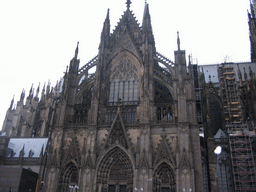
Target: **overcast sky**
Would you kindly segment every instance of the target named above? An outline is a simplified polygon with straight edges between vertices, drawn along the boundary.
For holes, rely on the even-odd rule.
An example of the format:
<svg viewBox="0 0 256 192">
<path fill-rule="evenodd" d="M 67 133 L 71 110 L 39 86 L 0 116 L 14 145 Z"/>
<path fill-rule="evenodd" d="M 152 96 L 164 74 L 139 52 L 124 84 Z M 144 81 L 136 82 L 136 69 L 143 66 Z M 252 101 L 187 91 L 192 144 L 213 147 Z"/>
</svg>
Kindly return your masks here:
<svg viewBox="0 0 256 192">
<path fill-rule="evenodd" d="M 15 95 L 15 103 L 19 100 L 21 91 L 24 87 L 27 97 L 32 82 L 36 89 L 40 81 L 42 89 L 43 84 L 49 80 L 55 85 L 57 80 L 59 80 L 73 56 L 78 40 L 80 43 L 79 50 L 80 66 L 82 66 L 92 58 L 97 55 L 101 31 L 109 7 L 110 11 L 111 32 L 112 31 L 126 9 L 125 0 L 40 0 L 14 0 L 4 1 L 0 1 L 0 21 L 1 25 L 0 40 L 0 60 L 1 64 L 0 77 L 0 86 L 1 90 L 0 99 L 0 130 L 6 113 L 13 95 Z M 226 61 L 239 62 L 250 60 L 250 53 L 249 32 L 247 12 L 249 8 L 249 1 L 245 0 L 148 0 L 155 39 L 157 51 L 173 60 L 173 51 L 177 49 L 177 31 L 180 31 L 181 45 L 181 49 L 185 49 L 187 54 L 192 54 L 194 63 L 201 64 L 214 64 Z M 137 18 L 139 23 L 142 23 L 145 0 L 132 0 L 131 8 Z"/>
</svg>

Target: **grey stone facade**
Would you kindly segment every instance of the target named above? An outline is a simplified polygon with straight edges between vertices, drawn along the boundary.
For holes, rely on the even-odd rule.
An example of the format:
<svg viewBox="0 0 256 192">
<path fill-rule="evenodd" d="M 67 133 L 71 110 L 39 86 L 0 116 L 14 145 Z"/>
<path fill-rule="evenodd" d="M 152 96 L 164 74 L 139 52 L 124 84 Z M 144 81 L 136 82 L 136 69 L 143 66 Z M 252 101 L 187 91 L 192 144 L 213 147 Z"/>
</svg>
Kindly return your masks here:
<svg viewBox="0 0 256 192">
<path fill-rule="evenodd" d="M 102 31 L 98 55 L 85 65 L 79 68 L 78 51 L 78 46 L 63 79 L 51 90 L 49 85 L 43 91 L 39 101 L 39 88 L 34 96 L 32 90 L 23 106 L 24 94 L 22 94 L 16 109 L 11 105 L 6 117 L 3 129 L 9 137 L 50 137 L 49 145 L 44 156 L 45 167 L 40 173 L 43 191 L 69 191 L 73 187 L 77 187 L 79 192 L 136 191 L 142 190 L 147 192 L 154 191 L 189 191 L 204 192 L 199 135 L 199 128 L 196 118 L 196 112 L 193 73 L 191 64 L 186 65 L 185 51 L 180 49 L 180 41 L 178 35 L 178 49 L 175 53 L 175 62 L 171 61 L 160 54 L 156 50 L 149 11 L 149 5 L 145 4 L 142 26 L 139 26 L 130 8 L 130 1 L 127 1 L 127 8 L 113 33 L 110 33 L 110 23 L 108 11 Z M 96 67 L 95 73 L 89 75 L 89 69 Z"/>
</svg>

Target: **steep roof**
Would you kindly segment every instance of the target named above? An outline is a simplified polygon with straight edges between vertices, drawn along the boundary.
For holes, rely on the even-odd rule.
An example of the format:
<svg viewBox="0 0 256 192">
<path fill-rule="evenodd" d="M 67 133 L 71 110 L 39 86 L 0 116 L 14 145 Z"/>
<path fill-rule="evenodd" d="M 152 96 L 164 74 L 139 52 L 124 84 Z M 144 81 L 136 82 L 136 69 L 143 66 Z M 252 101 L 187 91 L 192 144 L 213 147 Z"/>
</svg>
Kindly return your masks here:
<svg viewBox="0 0 256 192">
<path fill-rule="evenodd" d="M 24 150 L 24 156 L 22 157 L 29 157 L 30 150 L 33 154 L 32 158 L 33 157 L 40 157 L 40 155 L 43 148 L 43 152 L 44 154 L 45 150 L 48 140 L 48 138 L 10 138 L 10 140 L 8 146 L 9 150 L 12 150 L 13 152 L 13 157 L 19 157 L 20 153 L 20 151 Z M 7 152 L 6 156 L 10 157 L 11 156 L 10 152 L 9 155 Z"/>
</svg>

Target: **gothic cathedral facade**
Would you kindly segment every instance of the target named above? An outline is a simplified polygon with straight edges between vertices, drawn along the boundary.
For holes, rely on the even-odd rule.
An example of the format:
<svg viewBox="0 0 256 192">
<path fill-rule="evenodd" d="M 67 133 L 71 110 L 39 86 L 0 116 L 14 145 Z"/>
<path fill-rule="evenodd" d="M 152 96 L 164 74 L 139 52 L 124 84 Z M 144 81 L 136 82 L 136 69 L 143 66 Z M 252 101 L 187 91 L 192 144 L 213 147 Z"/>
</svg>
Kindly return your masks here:
<svg viewBox="0 0 256 192">
<path fill-rule="evenodd" d="M 149 4 L 145 4 L 142 26 L 138 24 L 130 8 L 131 2 L 128 0 L 126 10 L 114 31 L 110 34 L 110 21 L 108 12 L 103 26 L 99 48 L 97 56 L 84 66 L 79 67 L 78 46 L 63 79 L 56 87 L 54 92 L 42 96 L 34 115 L 35 121 L 29 135 L 40 136 L 46 136 L 50 138 L 44 170 L 40 176 L 43 181 L 43 191 L 51 192 L 55 191 L 68 192 L 73 186 L 81 192 L 130 192 L 134 191 L 175 192 L 187 191 L 194 192 L 203 192 L 203 180 L 199 132 L 199 127 L 197 123 L 193 75 L 191 64 L 186 64 L 185 51 L 180 49 L 179 34 L 178 38 L 178 50 L 174 52 L 175 58 L 174 63 L 156 51 L 149 10 Z M 96 72 L 90 75 L 89 71 L 92 67 L 96 67 Z M 47 120 L 40 124 L 39 119 L 47 116 Z M 20 130 L 21 134 L 29 133 L 29 131 Z M 39 106 L 50 106 L 48 112 L 46 107 L 41 107 Z"/>
</svg>

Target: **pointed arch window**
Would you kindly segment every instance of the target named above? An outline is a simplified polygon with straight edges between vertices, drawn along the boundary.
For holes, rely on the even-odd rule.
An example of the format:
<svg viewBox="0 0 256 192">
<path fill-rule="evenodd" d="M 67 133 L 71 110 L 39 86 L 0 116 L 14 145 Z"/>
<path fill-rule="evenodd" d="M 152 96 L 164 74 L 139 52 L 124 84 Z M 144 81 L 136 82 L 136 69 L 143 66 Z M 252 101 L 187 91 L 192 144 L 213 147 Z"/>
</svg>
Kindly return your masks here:
<svg viewBox="0 0 256 192">
<path fill-rule="evenodd" d="M 123 74 L 117 74 L 114 78 L 110 83 L 110 90 L 109 101 L 110 103 L 117 102 L 118 102 L 119 98 L 122 102 L 126 103 L 134 101 L 138 101 L 138 90 L 137 92 L 138 86 L 138 79 L 136 74 L 132 71 L 125 77 L 121 75 Z M 133 75 L 131 74 L 134 73 Z"/>
<path fill-rule="evenodd" d="M 230 161 L 228 151 L 227 153 L 224 149 L 220 155 L 217 155 L 217 167 L 218 183 L 218 187 L 220 192 L 229 192 L 233 191 L 233 187 L 232 172 L 231 163 Z"/>
<path fill-rule="evenodd" d="M 122 60 L 121 61 L 118 66 L 115 67 L 113 71 L 114 72 L 110 80 L 109 102 L 111 106 L 120 101 L 125 105 L 129 105 L 130 104 L 138 101 L 138 77 L 135 71 L 136 69 L 132 63 L 129 59 L 126 58 Z"/>
<path fill-rule="evenodd" d="M 155 100 L 156 110 L 157 116 L 156 114 L 157 122 L 172 122 L 173 120 L 173 99 L 171 94 L 168 88 L 162 84 L 156 81 L 155 82 Z"/>
<path fill-rule="evenodd" d="M 139 99 L 138 86 L 139 85 L 138 76 L 136 72 L 136 68 L 133 64 L 132 61 L 127 58 L 123 58 L 119 63 L 119 64 L 114 67 L 112 77 L 111 75 L 110 82 L 108 104 L 109 106 L 107 110 L 106 121 L 108 123 L 113 121 L 116 115 L 116 106 L 120 105 L 122 106 L 121 111 L 121 113 L 124 123 L 129 124 L 134 124 L 136 121 L 136 108 L 139 103 Z"/>
<path fill-rule="evenodd" d="M 221 110 L 222 111 L 220 102 L 218 101 L 217 96 L 213 95 L 215 94 L 211 94 L 208 96 L 209 110 L 209 117 L 211 124 L 210 129 L 212 129 L 208 131 L 210 136 L 214 136 L 220 128 L 221 129 L 223 130 L 222 121 L 223 121 L 222 118 Z"/>
</svg>

